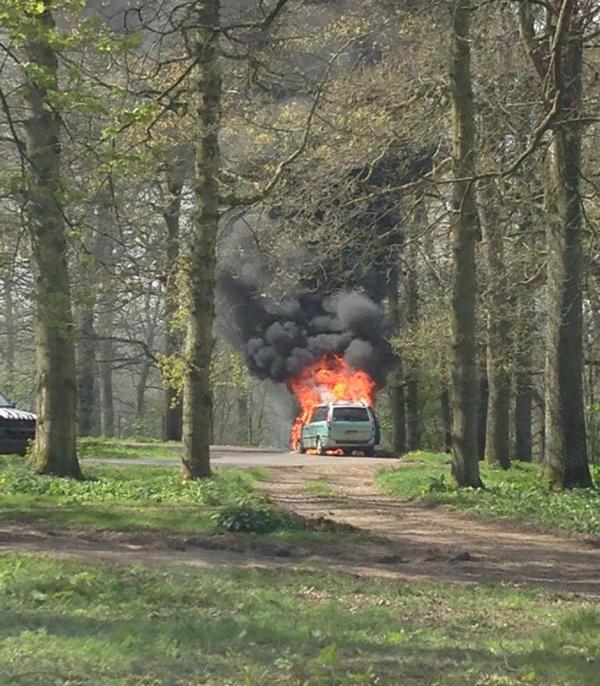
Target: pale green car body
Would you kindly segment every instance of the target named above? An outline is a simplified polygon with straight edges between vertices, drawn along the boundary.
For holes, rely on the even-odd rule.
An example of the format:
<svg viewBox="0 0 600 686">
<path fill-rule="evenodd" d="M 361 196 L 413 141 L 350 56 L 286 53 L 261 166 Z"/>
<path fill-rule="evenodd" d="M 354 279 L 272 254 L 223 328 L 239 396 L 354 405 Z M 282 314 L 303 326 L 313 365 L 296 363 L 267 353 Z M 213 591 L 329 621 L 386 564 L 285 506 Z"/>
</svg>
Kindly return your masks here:
<svg viewBox="0 0 600 686">
<path fill-rule="evenodd" d="M 345 454 L 350 454 L 355 451 L 363 452 L 367 456 L 374 456 L 375 448 L 379 441 L 379 426 L 374 412 L 372 408 L 363 403 L 333 403 L 320 405 L 314 408 L 307 423 L 302 426 L 300 437 L 297 447 L 297 452 L 304 452 L 308 449 L 314 450 L 319 454 L 323 454 L 329 450 L 340 450 Z"/>
</svg>

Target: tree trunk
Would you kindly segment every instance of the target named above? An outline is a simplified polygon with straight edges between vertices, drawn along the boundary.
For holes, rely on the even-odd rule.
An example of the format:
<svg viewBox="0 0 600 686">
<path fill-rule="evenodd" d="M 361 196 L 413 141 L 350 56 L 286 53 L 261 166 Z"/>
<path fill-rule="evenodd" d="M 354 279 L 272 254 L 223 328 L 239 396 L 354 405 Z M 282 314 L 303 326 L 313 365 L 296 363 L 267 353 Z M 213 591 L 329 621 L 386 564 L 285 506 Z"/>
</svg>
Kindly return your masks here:
<svg viewBox="0 0 600 686">
<path fill-rule="evenodd" d="M 572 31 L 564 40 L 560 80 L 556 85 L 561 103 L 558 121 L 562 122 L 554 132 L 550 160 L 549 206 L 550 212 L 547 234 L 548 252 L 548 331 L 545 373 L 545 408 L 546 414 L 545 461 L 545 474 L 550 485 L 555 488 L 588 487 L 593 485 L 588 463 L 583 397 L 582 291 L 583 255 L 583 214 L 580 193 L 582 136 L 580 126 L 567 120 L 579 116 L 581 107 L 583 50 L 582 36 Z"/>
<path fill-rule="evenodd" d="M 15 391 L 15 362 L 16 334 L 14 304 L 13 291 L 13 281 L 8 275 L 3 284 L 5 312 L 5 325 L 6 329 L 5 336 L 5 344 L 3 348 L 4 357 L 5 385 L 5 391 L 10 399 Z"/>
<path fill-rule="evenodd" d="M 413 219 L 414 229 L 414 234 L 406 249 L 406 281 L 407 323 L 413 332 L 417 325 L 419 317 L 419 298 L 417 272 L 417 245 L 416 236 L 423 229 L 426 222 L 426 216 L 424 203 L 422 198 L 416 206 Z M 420 449 L 421 423 L 419 401 L 419 365 L 415 356 L 411 356 L 407 363 L 406 384 L 406 412 L 407 446 L 409 451 L 414 451 Z"/>
<path fill-rule="evenodd" d="M 492 181 L 488 181 L 481 192 L 483 227 L 487 273 L 487 292 L 486 296 L 487 310 L 487 349 L 486 354 L 487 366 L 488 397 L 486 426 L 485 459 L 490 467 L 506 469 L 510 468 L 510 376 L 508 370 L 508 362 L 510 354 L 510 341 L 509 298 L 506 269 L 504 263 L 504 251 L 501 219 L 496 211 L 498 199 L 495 186 Z"/>
<path fill-rule="evenodd" d="M 137 430 L 141 427 L 146 405 L 146 394 L 148 382 L 153 365 L 153 361 L 150 352 L 154 347 L 154 345 L 157 329 L 158 307 L 154 306 L 154 312 L 152 312 L 152 300 L 151 293 L 147 292 L 145 298 L 144 309 L 145 317 L 147 321 L 145 335 L 145 354 L 136 388 L 136 418 Z"/>
<path fill-rule="evenodd" d="M 168 168 L 166 176 L 167 185 L 170 201 L 163 215 L 167 229 L 166 304 L 165 322 L 166 330 L 165 355 L 170 356 L 181 354 L 182 350 L 182 337 L 176 315 L 179 305 L 179 291 L 177 281 L 177 274 L 179 269 L 181 197 L 185 178 L 185 161 L 183 157 L 183 151 L 180 150 L 174 163 Z M 182 399 L 180 389 L 169 387 L 165 389 L 165 440 L 181 441 L 182 436 Z"/>
<path fill-rule="evenodd" d="M 238 419 L 239 427 L 238 440 L 240 441 L 240 445 L 250 445 L 249 414 L 249 397 L 245 392 L 237 399 Z"/>
<path fill-rule="evenodd" d="M 390 375 L 390 381 L 388 385 L 388 393 L 390 400 L 392 417 L 393 437 L 393 449 L 396 454 L 400 455 L 407 452 L 406 429 L 406 409 L 402 359 L 398 354 L 393 369 Z"/>
<path fill-rule="evenodd" d="M 519 461 L 531 462 L 533 458 L 533 380 L 532 371 L 534 342 L 536 334 L 531 325 L 536 315 L 535 303 L 526 277 L 530 269 L 535 268 L 531 256 L 536 255 L 535 244 L 531 239 L 532 218 L 528 213 L 521 223 L 519 240 L 516 247 L 521 256 L 521 260 L 525 259 L 524 266 L 514 275 L 519 282 L 516 289 L 516 320 L 513 328 L 515 369 L 514 376 L 515 399 L 514 418 L 515 448 L 515 459 Z"/>
<path fill-rule="evenodd" d="M 545 470 L 548 481 L 554 488 L 589 487 L 592 483 L 588 462 L 583 397 L 582 297 L 583 248 L 582 243 L 583 226 L 581 202 L 579 194 L 581 156 L 581 138 L 573 128 L 562 127 L 554 133 L 552 156 L 555 198 L 559 221 L 548 221 L 548 332 L 545 374 L 546 438 Z M 580 62 L 581 56 L 577 55 L 572 58 Z"/>
<path fill-rule="evenodd" d="M 175 389 L 167 388 L 165 395 L 166 410 L 165 415 L 165 440 L 174 441 L 180 441 L 182 437 L 182 401 L 180 393 Z"/>
<path fill-rule="evenodd" d="M 391 406 L 393 438 L 393 449 L 396 454 L 403 454 L 407 451 L 406 434 L 406 412 L 405 383 L 403 369 L 403 360 L 400 352 L 396 351 L 392 370 L 388 378 L 388 394 Z M 400 325 L 400 315 L 398 269 L 394 266 L 391 271 L 388 287 L 389 320 L 394 332 L 398 333 Z"/>
<path fill-rule="evenodd" d="M 547 269 L 548 315 L 545 374 L 545 426 L 544 455 L 545 477 L 550 486 L 556 489 L 593 486 L 588 460 L 583 395 L 583 351 L 582 284 L 583 262 L 583 211 L 580 193 L 582 137 L 581 112 L 583 85 L 583 32 L 592 15 L 591 5 L 577 0 L 562 0 L 559 4 L 559 19 L 540 36 L 536 35 L 530 3 L 520 3 L 519 10 L 521 36 L 542 82 L 542 96 L 546 102 L 552 102 L 555 110 L 553 137 L 549 158 L 547 186 Z M 548 17 L 554 21 L 554 15 L 548 12 Z"/>
<path fill-rule="evenodd" d="M 94 327 L 94 314 L 93 305 L 87 305 L 80 324 L 80 334 L 78 364 L 78 426 L 79 436 L 90 436 L 96 434 L 96 394 L 95 389 L 96 355 L 96 341 Z"/>
<path fill-rule="evenodd" d="M 138 382 L 136 386 L 136 418 L 138 421 L 138 426 L 140 425 L 145 411 L 146 399 L 146 391 L 150 372 L 152 365 L 149 361 L 145 361 L 143 364 Z"/>
<path fill-rule="evenodd" d="M 213 345 L 213 333 L 217 236 L 219 221 L 219 192 L 217 179 L 221 166 L 219 135 L 221 124 L 221 92 L 222 84 L 219 66 L 218 43 L 219 0 L 207 0 L 197 6 L 194 15 L 195 31 L 191 57 L 195 60 L 194 79 L 196 157 L 194 188 L 196 207 L 192 221 L 191 246 L 183 269 L 186 290 L 187 324 L 185 351 L 186 366 L 183 401 L 183 465 L 185 478 L 210 477 L 210 439 L 212 420 L 212 401 L 210 373 Z"/>
<path fill-rule="evenodd" d="M 421 431 L 420 424 L 419 401 L 418 366 L 414 364 L 410 364 L 407 371 L 406 388 L 406 409 L 407 447 L 409 451 L 415 451 L 420 449 L 420 437 Z"/>
<path fill-rule="evenodd" d="M 487 355 L 485 355 L 485 359 L 481 361 L 481 366 L 479 370 L 479 392 L 477 437 L 478 445 L 478 456 L 480 460 L 484 460 L 486 447 L 486 433 L 488 410 L 488 404 L 489 390 L 487 372 Z"/>
<path fill-rule="evenodd" d="M 100 376 L 101 398 L 101 427 L 102 435 L 106 437 L 112 437 L 115 435 L 114 402 L 112 371 L 112 364 L 114 356 L 113 341 L 109 338 L 105 338 L 100 340 L 99 349 L 99 362 Z"/>
<path fill-rule="evenodd" d="M 529 372 L 522 368 L 517 373 L 515 379 L 515 411 L 514 415 L 515 437 L 515 456 L 517 460 L 528 462 L 532 462 L 532 424 L 533 396 L 531 386 L 531 380 Z"/>
<path fill-rule="evenodd" d="M 458 486 L 480 487 L 477 432 L 478 410 L 478 380 L 476 332 L 476 300 L 477 288 L 475 254 L 475 245 L 479 236 L 479 225 L 472 181 L 468 179 L 475 174 L 474 114 L 470 62 L 470 16 L 473 9 L 468 0 L 455 0 L 452 4 L 452 49 L 451 86 L 453 109 L 453 207 L 452 228 L 454 268 L 452 286 L 452 381 L 453 445 L 452 474 Z"/>
<path fill-rule="evenodd" d="M 444 387 L 440 395 L 441 410 L 444 434 L 444 450 L 447 454 L 452 452 L 452 414 L 450 400 L 450 394 L 447 388 Z"/>
<path fill-rule="evenodd" d="M 109 276 L 113 266 L 114 258 L 112 198 L 105 188 L 98 196 L 95 256 L 100 266 L 98 273 L 104 275 L 103 279 L 99 277 L 100 291 L 97 304 L 98 316 L 97 336 L 100 340 L 97 347 L 100 382 L 101 412 L 101 431 L 103 436 L 110 437 L 115 436 L 115 427 L 113 381 L 114 342 L 111 337 L 113 332 L 114 310 L 114 297 L 111 292 Z"/>
<path fill-rule="evenodd" d="M 487 406 L 489 393 L 489 389 L 487 379 L 487 354 L 485 359 L 480 362 L 485 362 L 479 371 L 479 405 L 477 409 L 477 453 L 481 461 L 485 458 L 486 429 L 487 427 Z"/>
<path fill-rule="evenodd" d="M 43 12 L 37 15 L 25 48 L 27 59 L 32 69 L 26 72 L 27 78 L 25 87 L 28 109 L 25 125 L 27 158 L 30 163 L 27 188 L 29 225 L 31 234 L 33 253 L 37 269 L 36 287 L 37 307 L 36 330 L 36 349 L 38 384 L 37 393 L 37 424 L 35 446 L 35 463 L 37 471 L 42 473 L 82 478 L 76 450 L 77 392 L 74 335 L 64 219 L 61 206 L 63 190 L 60 175 L 60 116 L 53 106 L 53 91 L 57 91 L 58 64 L 56 56 L 50 45 L 50 36 L 55 28 L 49 0 L 43 0 Z"/>
</svg>

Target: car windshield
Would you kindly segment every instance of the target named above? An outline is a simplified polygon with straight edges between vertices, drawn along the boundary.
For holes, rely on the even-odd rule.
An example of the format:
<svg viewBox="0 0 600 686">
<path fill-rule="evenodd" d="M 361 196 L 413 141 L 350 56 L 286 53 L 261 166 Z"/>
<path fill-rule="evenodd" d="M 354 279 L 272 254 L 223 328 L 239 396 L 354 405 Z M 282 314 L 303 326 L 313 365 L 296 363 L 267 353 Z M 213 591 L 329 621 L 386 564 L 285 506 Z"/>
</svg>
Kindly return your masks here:
<svg viewBox="0 0 600 686">
<path fill-rule="evenodd" d="M 313 422 L 326 421 L 328 412 L 328 406 L 317 406 L 314 410 L 311 420 Z"/>
<path fill-rule="evenodd" d="M 0 407 L 10 407 L 11 405 L 10 401 L 3 395 L 0 392 Z"/>
<path fill-rule="evenodd" d="M 336 407 L 333 411 L 333 421 L 369 422 L 370 417 L 367 409 L 363 407 Z"/>
</svg>

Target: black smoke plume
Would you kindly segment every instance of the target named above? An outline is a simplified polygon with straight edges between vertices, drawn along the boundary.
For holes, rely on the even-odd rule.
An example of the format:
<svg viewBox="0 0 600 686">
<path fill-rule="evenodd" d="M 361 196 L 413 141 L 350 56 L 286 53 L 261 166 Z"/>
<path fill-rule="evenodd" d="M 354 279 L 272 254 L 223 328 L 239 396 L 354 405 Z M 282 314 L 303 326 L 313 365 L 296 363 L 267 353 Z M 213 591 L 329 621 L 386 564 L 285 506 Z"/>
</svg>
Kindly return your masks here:
<svg viewBox="0 0 600 686">
<path fill-rule="evenodd" d="M 269 277 L 264 268 L 246 256 L 239 266 L 228 265 L 221 270 L 218 283 L 220 299 L 225 306 L 219 309 L 226 312 L 224 319 L 226 335 L 232 344 L 242 350 L 251 373 L 259 378 L 283 382 L 296 375 L 307 365 L 329 354 L 336 354 L 344 357 L 354 368 L 366 371 L 380 386 L 384 385 L 392 358 L 388 337 L 390 331 L 384 316 L 383 307 L 362 293 L 345 291 L 324 296 L 311 292 L 307 287 L 299 287 L 276 299 L 264 292 L 268 287 Z"/>
</svg>

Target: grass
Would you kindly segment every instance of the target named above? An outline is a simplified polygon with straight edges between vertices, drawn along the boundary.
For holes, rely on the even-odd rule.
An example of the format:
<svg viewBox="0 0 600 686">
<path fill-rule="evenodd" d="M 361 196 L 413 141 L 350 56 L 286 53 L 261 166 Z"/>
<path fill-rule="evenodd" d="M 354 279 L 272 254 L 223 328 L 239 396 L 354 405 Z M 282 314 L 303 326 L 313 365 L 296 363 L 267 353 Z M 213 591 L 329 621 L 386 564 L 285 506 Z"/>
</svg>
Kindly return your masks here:
<svg viewBox="0 0 600 686">
<path fill-rule="evenodd" d="M 452 488 L 448 455 L 417 452 L 404 457 L 408 464 L 397 469 L 380 472 L 377 477 L 377 484 L 388 492 L 402 499 L 416 499 L 429 502 L 449 504 L 457 508 L 492 518 L 525 522 L 549 530 L 561 530 L 596 535 L 600 535 L 600 491 L 592 489 L 579 489 L 563 492 L 554 492 L 544 487 L 541 481 L 541 466 L 537 464 L 514 462 L 508 471 L 489 469 L 485 464 L 481 464 L 482 479 L 486 486 L 486 490 Z M 595 467 L 596 482 L 600 479 L 600 469 Z"/>
<path fill-rule="evenodd" d="M 543 592 L 499 587 L 443 587 L 357 579 L 349 575 L 275 570 L 243 570 L 224 567 L 210 570 L 133 568 L 54 561 L 40 558 L 13 555 L 0 558 L 0 685 L 78 684 L 141 686 L 160 684 L 197 685 L 359 685 L 518 686 L 596 686 L 600 656 L 600 610 L 583 600 L 560 598 Z"/>
<path fill-rule="evenodd" d="M 78 450 L 80 459 L 112 459 L 127 458 L 132 459 L 155 458 L 178 458 L 181 448 L 178 443 L 167 443 L 154 440 L 150 441 L 142 440 L 135 440 L 138 436 L 127 440 L 93 437 L 87 437 L 78 439 Z"/>
<path fill-rule="evenodd" d="M 305 481 L 302 485 L 302 490 L 308 494 L 318 498 L 326 498 L 339 499 L 345 497 L 343 493 L 333 488 L 329 481 L 325 479 L 313 479 Z"/>
<path fill-rule="evenodd" d="M 88 478 L 84 482 L 36 475 L 20 458 L 2 457 L 0 461 L 0 521 L 28 521 L 39 520 L 56 525 L 84 525 L 113 530 L 156 529 L 182 532 L 211 534 L 224 530 L 265 532 L 293 527 L 293 523 L 271 506 L 266 495 L 255 492 L 254 487 L 257 481 L 265 477 L 265 471 L 258 469 L 219 469 L 213 479 L 190 482 L 182 480 L 178 469 L 170 468 L 120 467 L 88 467 L 85 471 Z"/>
</svg>

